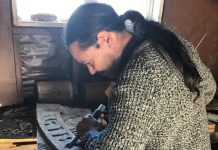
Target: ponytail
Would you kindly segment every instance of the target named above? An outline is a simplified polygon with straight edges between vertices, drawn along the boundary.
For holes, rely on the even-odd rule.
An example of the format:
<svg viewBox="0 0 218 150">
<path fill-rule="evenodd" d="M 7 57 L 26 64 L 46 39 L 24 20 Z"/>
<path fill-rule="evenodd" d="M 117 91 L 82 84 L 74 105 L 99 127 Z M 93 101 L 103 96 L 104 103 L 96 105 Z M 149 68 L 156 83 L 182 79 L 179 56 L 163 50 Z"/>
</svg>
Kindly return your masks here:
<svg viewBox="0 0 218 150">
<path fill-rule="evenodd" d="M 158 47 L 157 49 L 158 53 L 162 55 L 165 59 L 163 52 L 167 53 L 176 67 L 182 74 L 184 79 L 185 85 L 189 88 L 191 92 L 197 92 L 199 97 L 199 92 L 197 86 L 201 80 L 201 78 L 195 66 L 191 60 L 189 56 L 185 47 L 175 34 L 169 30 L 165 28 L 159 23 L 154 21 L 148 20 L 145 19 L 139 12 L 135 11 L 127 11 L 121 18 L 124 20 L 131 20 L 132 24 L 133 32 L 132 34 L 139 40 L 142 41 L 147 40 L 151 40 L 153 44 L 157 47 L 159 46 L 163 47 L 163 51 L 158 50 Z"/>
</svg>

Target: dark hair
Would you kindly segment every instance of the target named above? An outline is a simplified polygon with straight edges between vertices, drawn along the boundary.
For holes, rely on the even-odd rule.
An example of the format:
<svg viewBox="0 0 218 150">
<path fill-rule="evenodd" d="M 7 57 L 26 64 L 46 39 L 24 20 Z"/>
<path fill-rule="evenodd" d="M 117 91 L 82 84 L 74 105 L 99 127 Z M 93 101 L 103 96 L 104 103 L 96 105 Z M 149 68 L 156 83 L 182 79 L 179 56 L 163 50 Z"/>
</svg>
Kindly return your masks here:
<svg viewBox="0 0 218 150">
<path fill-rule="evenodd" d="M 75 41 L 78 41 L 81 47 L 86 48 L 95 43 L 97 39 L 97 35 L 99 31 L 103 30 L 112 31 L 121 31 L 126 28 L 125 27 L 124 23 L 117 14 L 112 7 L 106 4 L 98 3 L 89 3 L 82 5 L 78 8 L 75 11 L 71 16 L 65 28 L 65 42 L 67 46 L 68 46 Z"/>
<path fill-rule="evenodd" d="M 177 68 L 182 74 L 184 79 L 185 85 L 193 92 L 197 92 L 199 97 L 199 91 L 197 87 L 197 86 L 201 80 L 201 78 L 195 66 L 191 60 L 191 59 L 185 47 L 175 34 L 166 28 L 161 25 L 160 23 L 150 20 L 146 20 L 139 12 L 135 11 L 127 11 L 122 17 L 123 21 L 124 20 L 130 19 L 134 25 L 133 27 L 134 35 L 139 40 L 151 40 L 153 44 L 157 47 L 159 46 L 163 47 L 164 52 L 167 53 L 170 58 L 173 62 Z M 158 47 L 157 49 L 158 53 L 160 53 L 163 57 L 165 56 L 162 51 L 158 50 Z"/>
<path fill-rule="evenodd" d="M 97 39 L 96 37 L 98 32 L 102 30 L 113 31 L 121 31 L 125 29 L 124 21 L 128 19 L 132 21 L 133 25 L 133 35 L 138 41 L 151 40 L 157 47 L 159 46 L 163 47 L 164 53 L 167 53 L 172 60 L 175 65 L 182 74 L 184 78 L 185 85 L 193 92 L 199 92 L 196 86 L 200 83 L 201 78 L 195 66 L 191 60 L 187 52 L 185 47 L 175 34 L 166 28 L 163 27 L 160 23 L 153 21 L 145 19 L 139 12 L 135 11 L 127 11 L 123 16 L 119 17 L 112 7 L 108 5 L 100 3 L 89 3 L 80 6 L 71 16 L 65 28 L 65 41 L 67 46 L 68 46 L 75 41 L 79 42 L 80 46 L 86 48 L 95 43 Z M 157 49 L 158 53 L 164 56 L 163 52 Z"/>
</svg>

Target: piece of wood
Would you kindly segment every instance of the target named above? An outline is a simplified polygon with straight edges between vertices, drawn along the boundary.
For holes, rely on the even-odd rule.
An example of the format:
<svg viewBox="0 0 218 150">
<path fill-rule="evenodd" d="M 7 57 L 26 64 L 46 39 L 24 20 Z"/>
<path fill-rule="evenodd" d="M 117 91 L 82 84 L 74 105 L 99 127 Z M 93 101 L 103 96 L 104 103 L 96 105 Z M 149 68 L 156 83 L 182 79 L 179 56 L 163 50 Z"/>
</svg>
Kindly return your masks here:
<svg viewBox="0 0 218 150">
<path fill-rule="evenodd" d="M 218 80 L 218 58 L 217 60 L 218 54 L 218 30 L 217 26 L 218 22 L 218 16 L 217 18 L 218 13 L 217 8 L 218 10 L 218 1 L 216 0 L 165 0 L 164 7 L 162 23 L 172 28 L 174 32 L 181 35 L 190 41 L 196 47 L 199 42 L 206 33 L 206 36 L 200 45 L 197 49 L 202 60 L 206 65 L 212 72 L 217 82 Z"/>
<path fill-rule="evenodd" d="M 72 102 L 73 96 L 73 88 L 71 82 L 71 81 L 64 80 L 62 81 L 41 81 L 36 83 L 37 89 L 38 101 L 41 103 L 54 103 L 65 104 L 69 104 Z"/>
<path fill-rule="evenodd" d="M 37 142 L 37 139 L 35 138 L 27 138 L 25 139 L 0 139 L 0 149 L 9 150 L 7 149 L 14 150 L 36 150 L 36 144 L 32 144 Z M 26 144 L 23 144 L 24 143 Z"/>
<path fill-rule="evenodd" d="M 35 138 L 23 138 L 25 139 L 21 138 L 23 139 L 0 139 L 0 144 L 5 143 L 15 143 L 28 142 L 35 142 L 38 140 Z"/>
<path fill-rule="evenodd" d="M 213 133 L 215 132 L 216 124 L 211 122 L 209 122 L 208 125 L 208 133 L 212 134 Z"/>
<path fill-rule="evenodd" d="M 36 150 L 36 144 L 22 145 L 18 146 L 11 144 L 5 143 L 0 145 L 0 149 L 5 150 Z"/>
<path fill-rule="evenodd" d="M 44 138 L 46 138 L 53 148 L 57 150 L 60 150 L 69 149 L 65 146 L 69 143 L 75 138 L 75 136 L 66 125 L 61 118 L 60 114 L 59 112 L 43 111 L 39 111 L 38 113 L 37 111 L 37 116 L 38 120 L 39 128 Z"/>
<path fill-rule="evenodd" d="M 17 66 L 15 62 L 17 61 L 13 48 L 12 31 L 11 14 L 10 5 L 10 1 L 8 0 L 1 0 L 0 3 L 0 90 L 0 107 L 2 106 L 6 106 L 14 104 L 21 103 L 22 101 L 22 97 L 20 97 L 20 90 L 17 90 L 21 88 L 20 79 L 17 78 L 17 73 L 19 74 Z"/>
<path fill-rule="evenodd" d="M 67 146 L 74 138 L 76 134 L 75 130 L 76 126 L 76 125 L 81 119 L 84 115 L 91 112 L 89 109 L 71 108 L 66 106 L 62 106 L 57 104 L 37 104 L 37 116 L 40 129 L 43 139 L 45 139 L 46 143 L 54 149 L 68 150 L 75 150 L 76 148 L 75 146 L 71 147 Z M 39 142 L 42 143 L 42 141 Z"/>
</svg>

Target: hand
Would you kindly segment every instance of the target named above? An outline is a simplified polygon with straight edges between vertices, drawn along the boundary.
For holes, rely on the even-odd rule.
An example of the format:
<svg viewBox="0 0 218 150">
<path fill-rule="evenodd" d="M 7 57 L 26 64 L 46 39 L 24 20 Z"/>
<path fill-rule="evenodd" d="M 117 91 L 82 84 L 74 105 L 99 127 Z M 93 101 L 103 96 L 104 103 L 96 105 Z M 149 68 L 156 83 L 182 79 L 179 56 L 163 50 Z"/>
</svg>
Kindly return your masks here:
<svg viewBox="0 0 218 150">
<path fill-rule="evenodd" d="M 105 91 L 105 95 L 108 97 L 109 97 L 112 91 L 115 86 L 115 83 L 114 82 L 110 82 L 110 83 Z"/>
<path fill-rule="evenodd" d="M 79 121 L 76 127 L 76 130 L 80 137 L 81 137 L 87 132 L 93 130 L 97 130 L 99 126 L 99 122 L 90 114 L 87 114 L 87 115 L 83 117 L 81 121 Z"/>
<path fill-rule="evenodd" d="M 80 147 L 82 150 L 85 149 L 85 142 L 87 142 L 80 139 L 78 139 L 78 140 L 75 144 L 74 146 Z"/>
<path fill-rule="evenodd" d="M 105 128 L 107 125 L 108 124 L 106 120 L 104 119 L 105 115 L 106 114 L 102 113 L 99 115 L 98 121 L 99 125 L 99 129 L 101 130 Z"/>
</svg>

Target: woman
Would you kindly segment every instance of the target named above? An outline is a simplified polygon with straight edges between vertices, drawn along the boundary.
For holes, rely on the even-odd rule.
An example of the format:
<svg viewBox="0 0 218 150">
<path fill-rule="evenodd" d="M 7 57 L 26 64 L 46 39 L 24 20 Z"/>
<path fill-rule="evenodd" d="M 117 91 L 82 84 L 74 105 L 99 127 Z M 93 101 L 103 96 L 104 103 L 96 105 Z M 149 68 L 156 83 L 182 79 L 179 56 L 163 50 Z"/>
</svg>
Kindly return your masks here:
<svg viewBox="0 0 218 150">
<path fill-rule="evenodd" d="M 99 3 L 89 3 L 81 6 L 72 14 L 65 29 L 65 33 L 66 43 L 69 48 L 72 55 L 79 63 L 83 63 L 88 67 L 90 74 L 101 73 L 112 78 L 116 78 L 116 84 L 109 98 L 109 121 L 107 127 L 102 131 L 98 131 L 99 123 L 92 116 L 88 115 L 84 117 L 77 127 L 77 131 L 85 144 L 85 148 L 89 150 L 96 149 L 105 150 L 132 149 L 130 150 L 159 149 L 187 149 L 206 150 L 210 149 L 210 145 L 209 136 L 207 132 L 207 118 L 205 105 L 210 102 L 214 95 L 216 88 L 215 82 L 210 72 L 201 61 L 195 49 L 190 43 L 163 27 L 159 23 L 144 19 L 142 15 L 135 11 L 127 11 L 123 16 L 118 16 L 111 6 Z"/>
</svg>

